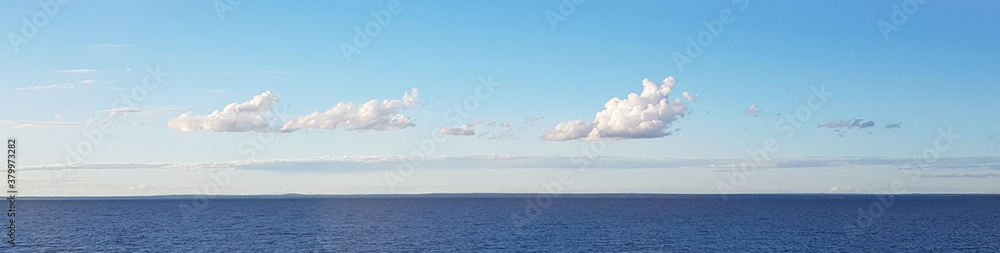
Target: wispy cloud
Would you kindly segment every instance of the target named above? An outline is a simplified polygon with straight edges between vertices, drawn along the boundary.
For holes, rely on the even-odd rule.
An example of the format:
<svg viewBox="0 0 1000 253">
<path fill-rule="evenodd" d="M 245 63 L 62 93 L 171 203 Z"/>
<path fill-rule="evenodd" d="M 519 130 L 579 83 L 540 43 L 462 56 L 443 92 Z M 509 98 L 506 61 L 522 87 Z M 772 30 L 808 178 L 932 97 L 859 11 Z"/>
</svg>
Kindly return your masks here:
<svg viewBox="0 0 1000 253">
<path fill-rule="evenodd" d="M 543 117 L 533 116 L 528 116 L 522 120 L 522 122 L 518 124 L 512 124 L 506 121 L 500 122 L 490 122 L 486 123 L 487 128 L 481 130 L 477 137 L 489 140 L 504 140 L 517 139 L 516 134 L 520 132 L 525 131 L 536 126 L 540 121 L 544 119 Z"/>
<path fill-rule="evenodd" d="M 28 170 L 89 169 L 182 169 L 187 170 L 210 169 L 229 169 L 291 171 L 314 170 L 350 172 L 355 171 L 380 171 L 387 167 L 397 166 L 401 162 L 409 160 L 419 159 L 424 166 L 442 169 L 505 169 L 528 168 L 579 168 L 578 157 L 556 156 L 536 156 L 501 154 L 482 155 L 438 156 L 433 157 L 389 156 L 333 157 L 318 157 L 295 159 L 257 160 L 244 160 L 221 162 L 195 163 L 121 163 L 55 164 L 23 167 Z M 739 170 L 742 163 L 752 163 L 757 165 L 759 169 L 792 168 L 810 169 L 867 166 L 879 166 L 887 168 L 908 169 L 902 166 L 913 160 L 900 158 L 856 157 L 809 158 L 799 159 L 775 159 L 762 163 L 732 159 L 648 159 L 602 156 L 589 157 L 588 168 L 599 169 L 639 169 L 702 168 L 718 172 Z M 993 174 L 1000 173 L 1000 157 L 957 157 L 953 158 L 941 158 L 938 163 L 921 166 L 927 173 L 935 172 L 939 175 L 975 175 L 971 172 Z"/>
<path fill-rule="evenodd" d="M 747 116 L 752 117 L 756 117 L 761 116 L 762 112 L 758 109 L 756 104 L 753 104 L 746 108 L 745 113 Z"/>
<path fill-rule="evenodd" d="M 889 129 L 900 128 L 902 123 L 903 122 L 890 122 L 886 124 L 885 128 Z"/>
<path fill-rule="evenodd" d="M 71 69 L 69 70 L 58 70 L 53 72 L 62 73 L 81 74 L 88 74 L 95 73 L 98 71 L 94 69 Z"/>
<path fill-rule="evenodd" d="M 85 124 L 80 122 L 57 122 L 35 121 L 28 121 L 6 120 L 0 120 L 0 125 L 4 128 L 37 128 L 54 127 L 58 127 L 77 126 Z"/>
<path fill-rule="evenodd" d="M 852 119 L 850 120 L 844 120 L 832 121 L 824 123 L 818 125 L 817 128 L 842 129 L 858 128 L 861 129 L 869 128 L 874 126 L 875 122 L 870 120 L 866 121 L 863 119 Z"/>
<path fill-rule="evenodd" d="M 16 88 L 17 91 L 34 91 L 50 89 L 72 89 L 80 86 L 78 86 L 71 83 L 63 83 L 61 84 L 44 85 L 36 86 L 30 86 L 26 87 Z"/>
<path fill-rule="evenodd" d="M 936 173 L 930 173 L 923 175 L 927 177 L 952 178 L 1000 178 L 1000 171 L 968 171 L 964 172 L 958 172 Z"/>
<path fill-rule="evenodd" d="M 88 48 L 92 49 L 107 48 L 122 48 L 130 46 L 129 44 L 98 44 L 96 45 L 91 45 L 86 48 Z"/>
</svg>

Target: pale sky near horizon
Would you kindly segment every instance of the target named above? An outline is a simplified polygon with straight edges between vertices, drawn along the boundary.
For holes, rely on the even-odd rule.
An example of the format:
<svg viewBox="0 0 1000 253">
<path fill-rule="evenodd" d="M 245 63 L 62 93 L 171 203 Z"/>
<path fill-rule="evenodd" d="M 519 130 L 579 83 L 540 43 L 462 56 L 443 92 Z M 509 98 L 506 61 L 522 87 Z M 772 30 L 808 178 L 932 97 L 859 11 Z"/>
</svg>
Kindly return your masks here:
<svg viewBox="0 0 1000 253">
<path fill-rule="evenodd" d="M 22 194 L 33 196 L 205 194 L 507 192 L 544 192 L 557 182 L 562 192 L 719 193 L 723 188 L 736 192 L 887 192 L 897 179 L 912 193 L 1000 193 L 1000 103 L 996 103 L 1000 80 L 1000 3 L 993 1 L 705 1 L 396 1 L 241 1 L 40 1 L 0 3 L 0 94 L 0 135 L 17 138 Z M 752 173 L 738 168 L 748 162 L 760 167 Z"/>
</svg>

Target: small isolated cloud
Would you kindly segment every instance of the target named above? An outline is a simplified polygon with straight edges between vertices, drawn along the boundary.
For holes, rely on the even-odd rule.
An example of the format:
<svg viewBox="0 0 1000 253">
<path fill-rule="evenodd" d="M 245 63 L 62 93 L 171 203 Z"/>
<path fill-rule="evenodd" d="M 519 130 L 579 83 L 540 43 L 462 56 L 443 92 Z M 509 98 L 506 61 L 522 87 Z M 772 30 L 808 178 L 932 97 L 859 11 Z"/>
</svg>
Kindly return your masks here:
<svg viewBox="0 0 1000 253">
<path fill-rule="evenodd" d="M 676 84 L 676 80 L 672 77 L 667 77 L 661 86 L 647 79 L 642 80 L 643 88 L 641 94 L 631 93 L 624 99 L 616 97 L 606 102 L 605 109 L 597 113 L 593 122 L 589 123 L 583 120 L 576 120 L 561 122 L 552 129 L 547 131 L 543 138 L 549 141 L 563 141 L 575 139 L 590 140 L 608 140 L 642 138 L 655 138 L 670 135 L 668 129 L 675 120 L 684 116 L 688 108 L 687 104 L 679 99 L 670 100 L 669 96 Z"/>
<path fill-rule="evenodd" d="M 748 107 L 747 108 L 745 112 L 747 116 L 752 117 L 756 117 L 761 116 L 761 111 L 758 109 L 757 108 L 756 104 L 753 104 Z"/>
<path fill-rule="evenodd" d="M 62 84 L 43 85 L 39 86 L 30 86 L 26 87 L 16 88 L 17 91 L 34 91 L 50 89 L 72 89 L 77 87 L 79 87 L 71 83 L 64 83 Z"/>
<path fill-rule="evenodd" d="M 87 84 L 94 83 L 97 81 L 93 80 L 84 80 L 79 83 L 83 84 Z"/>
<path fill-rule="evenodd" d="M 683 92 L 682 95 L 683 96 L 689 101 L 687 102 L 692 102 L 692 103 L 696 102 L 698 98 L 698 94 L 697 93 L 693 95 L 692 95 L 687 92 Z"/>
<path fill-rule="evenodd" d="M 824 123 L 818 125 L 817 128 L 840 129 L 849 129 L 856 128 L 863 129 L 873 127 L 875 124 L 875 122 L 870 120 L 866 121 L 863 119 L 853 119 L 849 120 L 832 121 Z"/>
<path fill-rule="evenodd" d="M 64 117 L 64 115 L 60 114 L 55 114 L 53 118 L 57 120 L 65 118 Z"/>
<path fill-rule="evenodd" d="M 129 44 L 99 44 L 97 45 L 91 45 L 86 48 L 88 48 L 92 49 L 105 48 L 122 48 L 130 46 Z"/>
<path fill-rule="evenodd" d="M 88 74 L 95 73 L 98 71 L 94 69 L 71 69 L 69 70 L 58 70 L 54 72 L 61 73 L 80 74 Z"/>
<path fill-rule="evenodd" d="M 139 113 L 144 111 L 144 109 L 136 108 L 113 108 L 115 109 L 102 110 L 97 112 L 105 113 L 109 113 L 109 118 L 116 116 L 118 114 L 123 113 L 127 115 L 133 113 Z"/>
<path fill-rule="evenodd" d="M 200 130 L 219 132 L 273 131 L 276 128 L 268 122 L 270 118 L 273 107 L 280 101 L 279 95 L 267 91 L 259 95 L 254 96 L 251 100 L 243 103 L 232 103 L 228 105 L 221 111 L 217 110 L 208 115 L 192 115 L 188 112 L 170 120 L 167 125 L 172 128 L 185 132 L 192 132 Z"/>
<path fill-rule="evenodd" d="M 470 136 L 475 135 L 474 127 L 483 122 L 482 118 L 462 125 L 458 127 L 445 127 L 439 130 L 439 134 L 450 135 L 466 136 Z"/>
<path fill-rule="evenodd" d="M 414 125 L 409 117 L 398 112 L 403 109 L 419 105 L 418 89 L 414 88 L 409 92 L 404 92 L 402 99 L 394 100 L 384 100 L 380 102 L 376 99 L 360 104 L 352 102 L 340 102 L 323 113 L 317 111 L 299 117 L 284 124 L 281 130 L 288 132 L 304 129 L 333 129 L 344 127 L 350 130 L 397 130 L 406 128 Z"/>
<path fill-rule="evenodd" d="M 817 128 L 825 128 L 830 129 L 840 137 L 844 137 L 846 133 L 850 130 L 856 130 L 869 129 L 875 127 L 875 122 L 871 120 L 857 119 L 851 119 L 849 120 L 837 120 L 824 123 L 818 125 Z M 868 131 L 866 132 L 869 134 L 874 134 L 874 131 Z"/>
<path fill-rule="evenodd" d="M 902 123 L 900 122 L 890 122 L 885 125 L 885 128 L 890 129 L 896 128 L 900 128 Z"/>
</svg>

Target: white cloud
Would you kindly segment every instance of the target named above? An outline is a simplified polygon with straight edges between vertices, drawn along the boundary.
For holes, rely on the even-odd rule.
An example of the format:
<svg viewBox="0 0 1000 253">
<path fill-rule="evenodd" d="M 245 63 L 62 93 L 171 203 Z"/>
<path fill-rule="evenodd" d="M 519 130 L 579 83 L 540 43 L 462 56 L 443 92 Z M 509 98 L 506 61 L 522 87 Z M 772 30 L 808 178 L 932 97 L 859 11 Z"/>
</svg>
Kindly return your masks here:
<svg viewBox="0 0 1000 253">
<path fill-rule="evenodd" d="M 51 127 L 79 126 L 85 123 L 73 122 L 53 122 L 31 121 L 3 120 L 0 120 L 0 126 L 4 126 L 6 128 L 28 128 Z"/>
<path fill-rule="evenodd" d="M 384 100 L 380 102 L 376 99 L 371 100 L 362 104 L 357 104 L 353 102 L 340 102 L 323 113 L 316 111 L 310 114 L 300 116 L 284 124 L 282 131 L 288 132 L 303 129 L 334 129 L 345 126 L 348 130 L 396 130 L 406 128 L 414 125 L 408 116 L 398 113 L 403 109 L 419 105 L 418 89 L 414 88 L 409 92 L 405 92 L 401 100 Z"/>
<path fill-rule="evenodd" d="M 453 135 L 468 136 L 475 135 L 474 127 L 484 121 L 480 119 L 462 125 L 458 127 L 445 127 L 439 130 L 439 134 L 449 135 Z"/>
<path fill-rule="evenodd" d="M 33 86 L 18 88 L 15 89 L 18 91 L 34 91 L 48 89 L 58 89 L 56 88 L 72 89 L 77 87 L 79 87 L 70 83 L 64 83 L 62 84 L 43 85 L 39 86 Z"/>
<path fill-rule="evenodd" d="M 93 80 L 84 80 L 79 83 L 83 84 L 87 84 L 94 83 L 97 81 Z"/>
<path fill-rule="evenodd" d="M 91 45 L 87 47 L 92 49 L 96 48 L 121 48 L 131 46 L 128 44 L 100 44 L 98 45 Z"/>
<path fill-rule="evenodd" d="M 696 101 L 698 98 L 698 94 L 696 94 L 692 95 L 687 92 L 683 92 L 682 94 L 688 101 L 689 102 L 696 102 Z"/>
<path fill-rule="evenodd" d="M 562 141 L 583 138 L 588 136 L 593 130 L 593 126 L 587 123 L 583 120 L 574 120 L 559 123 L 552 129 L 547 131 L 544 137 L 545 140 L 554 141 Z"/>
<path fill-rule="evenodd" d="M 179 163 L 70 163 L 23 166 L 24 170 L 104 169 L 162 169 L 185 170 L 209 170 L 224 169 L 294 171 L 299 170 L 357 171 L 361 170 L 380 171 L 387 167 L 398 166 L 400 162 L 404 162 L 419 159 L 424 162 L 422 166 L 440 169 L 478 169 L 491 168 L 502 169 L 525 168 L 565 168 L 578 167 L 574 160 L 582 157 L 497 154 L 480 155 L 435 156 L 425 157 L 399 156 L 313 157 L 290 159 L 262 160 L 235 160 L 219 162 Z M 739 171 L 747 163 L 756 163 L 752 160 L 728 159 L 652 159 L 604 156 L 592 156 L 588 167 L 593 169 L 690 168 L 707 168 L 717 172 Z M 789 168 L 802 169 L 817 169 L 867 166 L 884 168 L 897 167 L 912 163 L 912 159 L 905 158 L 853 157 L 829 157 L 827 158 L 773 159 L 768 162 L 756 165 L 761 169 Z M 969 172 L 990 171 L 995 175 L 1000 176 L 996 168 L 1000 167 L 1000 157 L 941 157 L 941 164 L 930 164 L 919 167 L 927 172 L 955 173 L 951 175 L 935 174 L 939 176 L 977 176 Z M 901 167 L 897 170 L 918 169 L 909 165 L 913 168 Z"/>
<path fill-rule="evenodd" d="M 59 119 L 63 119 L 64 117 L 64 115 L 60 114 L 56 114 L 55 116 L 54 114 L 54 119 L 59 120 Z"/>
<path fill-rule="evenodd" d="M 676 83 L 674 77 L 667 77 L 661 86 L 647 79 L 643 79 L 643 90 L 641 94 L 631 93 L 625 99 L 614 97 L 605 104 L 605 109 L 597 113 L 593 122 L 587 123 L 582 120 L 577 120 L 562 122 L 546 132 L 544 139 L 551 141 L 562 141 L 576 139 L 586 140 L 648 138 L 662 137 L 670 134 L 668 129 L 674 121 L 683 116 L 688 108 L 687 104 L 679 99 L 668 99 Z"/>
<path fill-rule="evenodd" d="M 757 117 L 761 115 L 761 111 L 757 109 L 757 108 L 756 104 L 751 104 L 746 110 L 746 115 L 752 117 Z"/>
<path fill-rule="evenodd" d="M 88 74 L 95 73 L 98 71 L 94 69 L 72 69 L 70 70 L 58 70 L 54 72 L 62 73 L 81 74 Z"/>
<path fill-rule="evenodd" d="M 271 131 L 277 128 L 269 123 L 274 105 L 280 101 L 279 96 L 268 91 L 256 96 L 249 101 L 242 103 L 232 103 L 228 105 L 221 111 L 217 110 L 208 115 L 192 115 L 188 112 L 170 120 L 167 125 L 172 128 L 185 132 L 192 132 L 200 130 L 219 132 Z"/>
</svg>

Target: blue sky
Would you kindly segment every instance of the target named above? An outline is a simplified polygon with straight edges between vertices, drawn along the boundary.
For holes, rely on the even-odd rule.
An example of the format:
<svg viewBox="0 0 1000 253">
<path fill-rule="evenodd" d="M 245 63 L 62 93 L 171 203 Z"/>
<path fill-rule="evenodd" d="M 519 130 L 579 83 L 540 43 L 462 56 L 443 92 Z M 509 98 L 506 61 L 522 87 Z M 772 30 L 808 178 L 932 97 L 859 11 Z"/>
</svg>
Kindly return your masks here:
<svg viewBox="0 0 1000 253">
<path fill-rule="evenodd" d="M 746 151 L 761 148 L 772 137 L 779 147 L 736 192 L 885 192 L 893 180 L 909 180 L 909 192 L 1000 192 L 994 181 L 1000 174 L 995 157 L 1000 149 L 1000 106 L 993 98 L 999 93 L 1000 21 L 994 15 L 1000 4 L 990 1 L 935 2 L 877 1 L 766 2 L 762 1 L 583 1 L 459 2 L 455 1 L 273 2 L 245 1 L 233 6 L 225 1 L 76 1 L 45 6 L 29 1 L 4 3 L 0 11 L 0 29 L 7 39 L 0 50 L 0 131 L 18 140 L 27 195 L 133 195 L 206 193 L 204 185 L 217 185 L 219 194 L 322 193 L 533 192 L 568 169 L 575 177 L 566 192 L 623 192 L 718 193 L 717 182 L 730 183 L 734 165 L 752 159 Z M 933 161 L 916 181 L 905 162 L 934 146 L 940 130 L 960 136 L 937 154 L 950 160 Z M 793 116 L 821 88 L 833 94 L 818 108 L 811 108 L 801 127 L 786 138 L 782 120 Z M 397 167 L 429 140 L 440 137 L 427 163 L 401 178 Z M 112 104 L 122 96 L 130 96 L 150 73 L 156 67 L 166 76 L 133 105 Z M 596 142 L 603 147 L 591 157 L 611 164 L 581 169 L 579 150 L 592 150 Z M 366 46 L 355 45 L 356 30 L 373 23 L 379 30 Z M 76 164 L 67 164 L 67 157 L 82 141 L 97 145 Z M 448 111 L 472 98 L 479 104 L 464 117 Z M 695 57 L 686 52 L 702 33 L 712 37 Z M 108 120 L 115 130 L 103 133 L 99 144 L 86 138 Z M 474 98 L 482 80 L 492 83 L 489 97 Z M 231 103 L 249 103 L 238 113 L 226 114 L 224 108 Z M 345 115 L 322 114 L 340 103 Z M 898 28 L 884 35 L 878 22 L 892 24 Z M 559 127 L 580 120 L 579 133 Z M 615 97 L 628 100 L 615 108 L 604 107 Z M 375 112 L 362 113 L 363 104 L 374 99 Z M 358 52 L 345 58 L 344 45 L 356 46 Z M 267 91 L 270 95 L 260 105 L 249 102 Z M 645 78 L 652 82 L 649 98 L 643 96 Z M 23 29 L 35 17 L 37 32 Z M 676 55 L 692 59 L 679 67 Z M 722 25 L 714 35 L 706 23 Z M 266 144 L 248 146 L 264 136 Z M 295 119 L 297 128 L 282 128 Z"/>
</svg>

